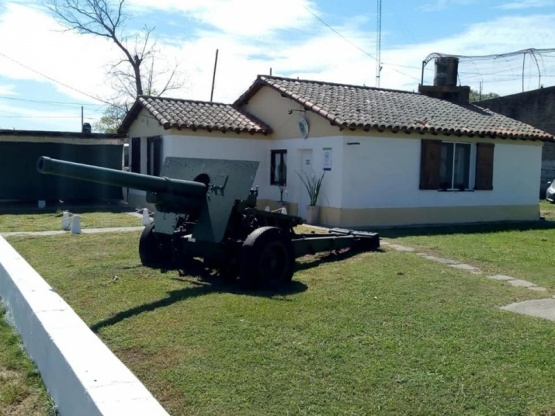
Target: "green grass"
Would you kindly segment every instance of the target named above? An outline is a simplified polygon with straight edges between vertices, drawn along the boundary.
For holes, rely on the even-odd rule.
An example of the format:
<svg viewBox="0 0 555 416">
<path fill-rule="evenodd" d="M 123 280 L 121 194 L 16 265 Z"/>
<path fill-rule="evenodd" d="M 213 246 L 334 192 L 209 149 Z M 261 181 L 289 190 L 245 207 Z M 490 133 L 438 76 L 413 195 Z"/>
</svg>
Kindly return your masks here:
<svg viewBox="0 0 555 416">
<path fill-rule="evenodd" d="M 138 232 L 119 234 L 35 237 L 9 237 L 10 243 L 45 277 L 173 415 L 383 415 L 510 415 L 555 414 L 555 358 L 552 345 L 555 334 L 554 322 L 505 312 L 498 307 L 519 300 L 547 296 L 521 288 L 517 288 L 423 259 L 413 254 L 390 250 L 354 255 L 308 257 L 298 261 L 293 284 L 284 293 L 240 292 L 236 286 L 212 276 L 181 276 L 175 271 L 162 272 L 141 267 L 137 252 Z M 546 254 L 555 249 L 555 242 L 543 234 L 550 229 L 503 231 L 492 243 L 503 246 L 487 264 L 492 272 L 508 273 L 506 264 L 514 252 L 508 249 L 522 241 L 542 240 Z M 428 250 L 444 249 L 443 235 L 398 238 L 399 242 L 428 244 Z M 530 250 L 518 254 L 535 257 L 536 246 L 521 244 Z"/>
<path fill-rule="evenodd" d="M 5 321 L 3 311 L 0 307 L 0 416 L 46 416 L 55 414 L 53 408 L 39 376 L 32 363 L 21 347 L 19 338 Z"/>
<path fill-rule="evenodd" d="M 550 289 L 555 289 L 555 276 L 552 272 L 555 268 L 555 243 L 555 205 L 542 201 L 540 205 L 540 210 L 546 221 L 535 223 L 509 224 L 487 224 L 462 226 L 402 229 L 386 230 L 382 231 L 381 235 L 396 243 L 417 247 L 422 252 L 427 252 L 471 264 L 490 274 L 503 274 L 527 280 Z"/>
<path fill-rule="evenodd" d="M 181 276 L 175 271 L 162 272 L 141 267 L 137 253 L 138 233 L 39 237 L 9 237 L 9 241 L 41 273 L 134 372 L 173 415 L 244 415 L 321 414 L 325 415 L 408 414 L 494 414 L 555 415 L 553 338 L 555 330 L 552 322 L 509 313 L 498 308 L 514 301 L 548 296 L 487 279 L 419 258 L 413 254 L 388 251 L 355 255 L 308 257 L 298 261 L 293 285 L 282 293 L 240 292 L 236 286 L 212 276 Z M 396 241 L 435 254 L 475 264 L 487 272 L 515 275 L 553 289 L 549 256 L 555 247 L 553 223 L 540 224 L 433 228 L 381 232 Z M 542 212 L 547 220 L 555 216 L 551 205 L 541 204 Z"/>
<path fill-rule="evenodd" d="M 0 232 L 15 232 L 44 231 L 61 230 L 62 211 L 39 213 L 34 212 L 26 214 L 0 214 Z M 97 228 L 120 227 L 141 226 L 141 219 L 126 212 L 112 211 L 101 211 L 95 212 L 79 210 L 70 211 L 71 214 L 76 214 L 80 216 L 80 225 L 82 229 L 89 228 Z"/>
<path fill-rule="evenodd" d="M 20 339 L 0 316 L 0 416 L 9 416 L 51 415 L 55 414 L 50 399 L 45 391 L 40 378 L 33 365 L 20 346 Z M 62 211 L 40 213 L 34 212 L 23 214 L 0 214 L 0 232 L 29 231 L 40 231 L 61 230 Z M 93 228 L 131 226 L 141 226 L 140 219 L 118 210 L 95 212 L 89 212 L 77 209 L 70 212 L 80 214 L 81 218 L 80 224 L 82 228 Z"/>
</svg>

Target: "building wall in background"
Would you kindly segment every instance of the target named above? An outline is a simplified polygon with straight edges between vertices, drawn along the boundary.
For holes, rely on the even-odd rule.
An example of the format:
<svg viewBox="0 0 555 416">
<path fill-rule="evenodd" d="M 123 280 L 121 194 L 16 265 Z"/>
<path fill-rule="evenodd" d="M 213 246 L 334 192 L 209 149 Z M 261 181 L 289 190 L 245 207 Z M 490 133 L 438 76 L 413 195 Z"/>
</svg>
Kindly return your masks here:
<svg viewBox="0 0 555 416">
<path fill-rule="evenodd" d="M 81 138 L 77 132 L 74 137 L 61 136 L 57 137 L 46 137 L 38 135 L 23 135 L 19 131 L 17 135 L 0 135 L 0 199 L 5 200 L 33 201 L 42 200 L 62 200 L 66 201 L 75 200 L 95 200 L 122 199 L 122 193 L 121 188 L 75 180 L 56 176 L 37 173 L 36 165 L 38 158 L 42 156 L 122 170 L 123 139 L 109 138 L 93 138 L 94 134 L 86 138 Z"/>
<path fill-rule="evenodd" d="M 511 95 L 474 103 L 480 106 L 487 108 L 493 111 L 523 122 L 555 135 L 555 87 L 549 87 Z M 539 189 L 540 197 L 544 197 L 549 182 L 555 179 L 555 143 L 545 143 L 542 154 L 542 162 L 541 177 L 539 185 Z"/>
</svg>

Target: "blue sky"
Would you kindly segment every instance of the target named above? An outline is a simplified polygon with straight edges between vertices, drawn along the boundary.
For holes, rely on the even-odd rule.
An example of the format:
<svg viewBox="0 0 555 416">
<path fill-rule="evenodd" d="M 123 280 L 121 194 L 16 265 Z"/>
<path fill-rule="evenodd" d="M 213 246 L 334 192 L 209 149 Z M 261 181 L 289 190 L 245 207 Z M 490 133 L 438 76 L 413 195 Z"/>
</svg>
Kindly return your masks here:
<svg viewBox="0 0 555 416">
<path fill-rule="evenodd" d="M 146 24 L 155 27 L 154 35 L 159 49 L 161 66 L 177 64 L 185 87 L 167 94 L 174 97 L 209 101 L 216 48 L 219 54 L 214 96 L 214 101 L 231 103 L 249 87 L 259 74 L 275 75 L 359 85 L 376 86 L 376 51 L 377 5 L 375 1 L 341 0 L 127 0 L 126 6 L 130 16 L 126 30 L 131 34 Z M 0 5 L 0 88 L 0 129 L 80 131 L 82 107 L 85 121 L 93 123 L 103 112 L 112 93 L 106 75 L 109 66 L 120 57 L 113 45 L 102 39 L 67 32 L 45 11 L 39 0 L 1 0 Z M 551 0 L 420 0 L 383 0 L 382 5 L 381 60 L 380 87 L 416 91 L 421 79 L 422 61 L 433 52 L 470 56 L 497 55 L 524 49 L 555 49 L 555 3 Z M 555 84 L 555 50 L 534 55 L 462 60 L 459 67 L 461 83 L 486 92 L 496 92 L 504 95 Z M 424 84 L 431 84 L 433 76 L 433 62 L 426 66 Z"/>
</svg>

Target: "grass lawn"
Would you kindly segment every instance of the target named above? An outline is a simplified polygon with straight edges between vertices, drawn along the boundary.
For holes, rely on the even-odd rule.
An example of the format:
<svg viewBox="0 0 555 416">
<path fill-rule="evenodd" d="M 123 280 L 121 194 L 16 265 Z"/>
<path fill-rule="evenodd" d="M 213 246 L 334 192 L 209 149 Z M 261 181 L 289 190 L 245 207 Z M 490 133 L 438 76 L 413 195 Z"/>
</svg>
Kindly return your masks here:
<svg viewBox="0 0 555 416">
<path fill-rule="evenodd" d="M 14 332 L 13 328 L 8 325 L 4 318 L 3 311 L 0 307 L 0 416 L 52 416 L 56 413 L 53 408 L 39 376 L 32 363 L 20 345 L 19 337 Z"/>
<path fill-rule="evenodd" d="M 162 272 L 140 266 L 137 250 L 139 233 L 8 238 L 11 244 L 45 277 L 173 415 L 400 415 L 555 415 L 555 352 L 553 345 L 555 322 L 514 314 L 497 308 L 515 301 L 549 296 L 488 279 L 423 259 L 412 253 L 400 253 L 392 250 L 354 255 L 310 257 L 298 260 L 293 284 L 284 293 L 240 292 L 236 286 L 214 277 L 179 276 L 175 271 Z M 495 273 L 514 274 L 551 288 L 548 276 L 534 280 L 548 270 L 547 257 L 555 248 L 554 230 L 547 226 L 542 228 L 416 236 L 397 235 L 396 241 L 418 245 L 436 253 L 463 259 Z M 523 261 L 527 267 L 515 269 Z"/>
<path fill-rule="evenodd" d="M 54 415 L 55 411 L 41 381 L 40 377 L 21 346 L 21 341 L 19 337 L 3 318 L 3 312 L 0 307 L 0 416 L 31 416 Z M 61 230 L 62 211 L 53 212 L 47 211 L 42 213 L 34 212 L 23 214 L 0 214 L 0 232 L 27 231 L 38 231 Z M 70 212 L 80 214 L 81 218 L 80 224 L 82 228 L 94 228 L 128 226 L 141 226 L 141 220 L 118 210 L 93 212 L 76 209 Z"/>
<path fill-rule="evenodd" d="M 542 201 L 540 205 L 540 211 L 546 221 L 537 223 L 494 225 L 479 225 L 385 230 L 380 232 L 381 237 L 389 238 L 396 243 L 417 247 L 420 251 L 433 253 L 477 266 L 486 273 L 493 274 L 499 273 L 527 280 L 549 289 L 555 289 L 555 254 L 555 205 Z"/>
<path fill-rule="evenodd" d="M 62 211 L 48 211 L 43 213 L 32 212 L 25 214 L 0 214 L 0 232 L 13 232 L 44 231 L 61 230 Z M 71 215 L 76 214 L 80 216 L 80 224 L 81 228 L 99 228 L 120 227 L 141 226 L 141 219 L 128 213 L 117 210 L 107 210 L 92 212 L 89 210 L 77 209 L 70 211 Z"/>
</svg>

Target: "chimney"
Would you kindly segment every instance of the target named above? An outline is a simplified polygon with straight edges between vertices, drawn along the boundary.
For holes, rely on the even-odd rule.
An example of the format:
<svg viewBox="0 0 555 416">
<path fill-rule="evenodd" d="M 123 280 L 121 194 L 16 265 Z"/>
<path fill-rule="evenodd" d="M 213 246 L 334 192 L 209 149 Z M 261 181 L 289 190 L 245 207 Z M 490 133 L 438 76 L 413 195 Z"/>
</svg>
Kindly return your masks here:
<svg viewBox="0 0 555 416">
<path fill-rule="evenodd" d="M 469 101 L 470 87 L 466 86 L 457 86 L 458 68 L 459 59 L 456 57 L 439 57 L 435 59 L 435 67 L 434 86 L 429 86 L 419 85 L 419 93 L 432 97 L 447 100 L 459 104 L 467 104 Z"/>
</svg>

